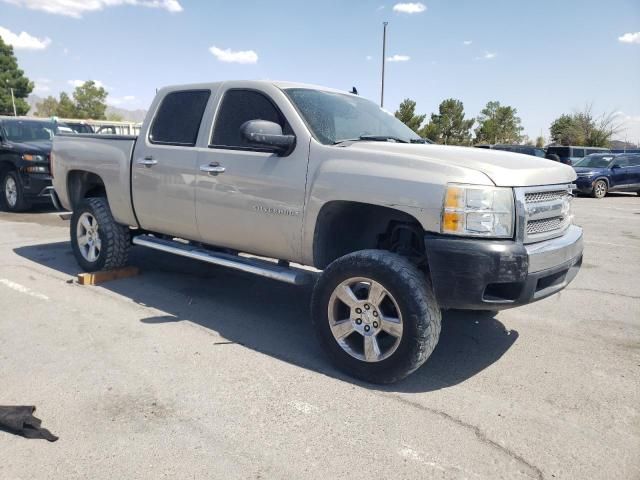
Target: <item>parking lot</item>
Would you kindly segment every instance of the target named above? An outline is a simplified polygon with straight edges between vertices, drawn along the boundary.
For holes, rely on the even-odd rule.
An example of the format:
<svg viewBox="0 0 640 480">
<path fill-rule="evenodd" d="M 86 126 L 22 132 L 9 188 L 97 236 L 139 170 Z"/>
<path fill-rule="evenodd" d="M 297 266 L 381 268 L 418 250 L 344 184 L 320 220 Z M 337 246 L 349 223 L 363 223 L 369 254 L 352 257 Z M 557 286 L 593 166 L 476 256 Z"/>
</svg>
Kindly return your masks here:
<svg viewBox="0 0 640 480">
<path fill-rule="evenodd" d="M 604 199 L 577 198 L 574 203 L 576 222 L 585 228 L 585 255 L 581 273 L 567 289 L 543 301 L 494 315 L 446 312 L 440 344 L 426 365 L 403 382 L 384 387 L 361 384 L 333 370 L 315 342 L 308 317 L 310 291 L 136 247 L 130 263 L 139 267 L 142 275 L 90 287 L 76 284 L 77 267 L 68 242 L 68 224 L 48 208 L 21 215 L 0 213 L 0 405 L 34 404 L 44 425 L 61 438 L 56 443 L 28 440 L 0 431 L 0 479 L 61 478 L 411 478 L 576 478 L 640 478 L 640 265 L 640 197 L 616 193 Z"/>
</svg>

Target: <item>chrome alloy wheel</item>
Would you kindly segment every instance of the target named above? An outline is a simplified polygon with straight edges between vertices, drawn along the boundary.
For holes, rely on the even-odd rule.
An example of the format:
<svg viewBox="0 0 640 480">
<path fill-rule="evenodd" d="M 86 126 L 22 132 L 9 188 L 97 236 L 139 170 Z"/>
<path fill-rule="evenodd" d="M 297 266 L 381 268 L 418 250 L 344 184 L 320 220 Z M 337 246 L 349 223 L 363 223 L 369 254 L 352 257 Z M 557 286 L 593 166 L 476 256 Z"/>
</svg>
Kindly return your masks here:
<svg viewBox="0 0 640 480">
<path fill-rule="evenodd" d="M 342 349 L 356 359 L 367 362 L 379 362 L 391 356 L 399 346 L 402 337 L 403 327 L 402 316 L 397 303 L 391 294 L 380 283 L 367 278 L 357 277 L 346 280 L 337 286 L 329 299 L 328 308 L 328 318 L 331 331 L 335 339 Z"/>
<path fill-rule="evenodd" d="M 598 198 L 603 198 L 606 194 L 606 183 L 603 181 L 597 181 L 595 187 L 595 193 Z"/>
<path fill-rule="evenodd" d="M 5 180 L 5 196 L 6 200 L 10 207 L 15 207 L 17 203 L 18 197 L 18 191 L 17 186 L 15 180 L 12 176 L 8 175 Z"/>
<path fill-rule="evenodd" d="M 101 249 L 101 242 L 98 230 L 99 226 L 97 221 L 91 213 L 85 212 L 79 218 L 76 229 L 76 238 L 80 252 L 84 259 L 90 262 L 95 262 L 99 257 Z"/>
</svg>

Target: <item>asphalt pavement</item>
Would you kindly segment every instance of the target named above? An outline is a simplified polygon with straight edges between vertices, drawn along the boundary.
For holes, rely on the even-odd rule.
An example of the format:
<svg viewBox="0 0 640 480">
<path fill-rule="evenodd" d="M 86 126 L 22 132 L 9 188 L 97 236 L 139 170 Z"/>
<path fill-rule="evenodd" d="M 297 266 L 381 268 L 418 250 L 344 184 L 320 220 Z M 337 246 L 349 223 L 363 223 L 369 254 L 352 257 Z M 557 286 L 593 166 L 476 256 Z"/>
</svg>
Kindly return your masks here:
<svg viewBox="0 0 640 480">
<path fill-rule="evenodd" d="M 427 364 L 403 382 L 383 387 L 356 382 L 332 368 L 315 342 L 308 318 L 310 289 L 290 286 L 138 247 L 132 250 L 131 264 L 140 267 L 141 275 L 96 286 L 80 286 L 74 280 L 79 270 L 69 246 L 69 224 L 47 208 L 23 214 L 0 213 L 0 405 L 35 405 L 44 426 L 60 438 L 56 443 L 25 439 L 0 430 L 0 479 L 248 479 L 372 479 L 484 478 L 489 479 L 639 479 L 640 471 L 640 196 L 615 193 L 604 199 L 578 198 L 574 203 L 576 222 L 585 228 L 585 256 L 581 272 L 567 290 L 537 303 L 493 315 L 445 312 L 441 341 Z"/>
</svg>

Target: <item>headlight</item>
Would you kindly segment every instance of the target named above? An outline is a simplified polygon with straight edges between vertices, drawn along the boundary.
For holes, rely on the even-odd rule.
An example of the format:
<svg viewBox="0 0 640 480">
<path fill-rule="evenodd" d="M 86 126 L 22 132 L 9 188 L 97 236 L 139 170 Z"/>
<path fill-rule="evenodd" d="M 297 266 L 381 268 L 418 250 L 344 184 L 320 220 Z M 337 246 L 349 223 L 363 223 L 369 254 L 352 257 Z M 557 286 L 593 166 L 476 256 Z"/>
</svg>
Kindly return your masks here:
<svg viewBox="0 0 640 480">
<path fill-rule="evenodd" d="M 30 154 L 23 154 L 22 157 L 23 160 L 27 161 L 42 162 L 46 162 L 48 158 L 44 155 Z"/>
<path fill-rule="evenodd" d="M 449 184 L 446 189 L 442 216 L 441 233 L 465 236 L 478 236 L 500 238 L 512 238 L 514 227 L 514 202 L 512 188 Z"/>
</svg>

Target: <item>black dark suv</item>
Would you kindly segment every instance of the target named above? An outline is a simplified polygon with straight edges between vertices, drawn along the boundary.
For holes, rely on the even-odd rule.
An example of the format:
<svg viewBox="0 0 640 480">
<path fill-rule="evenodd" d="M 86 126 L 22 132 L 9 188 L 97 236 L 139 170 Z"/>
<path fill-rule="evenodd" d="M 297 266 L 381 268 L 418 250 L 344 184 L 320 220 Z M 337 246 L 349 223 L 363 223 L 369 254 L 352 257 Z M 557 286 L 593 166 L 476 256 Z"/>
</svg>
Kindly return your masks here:
<svg viewBox="0 0 640 480">
<path fill-rule="evenodd" d="M 20 117 L 0 117 L 0 205 L 3 209 L 16 212 L 28 210 L 34 202 L 50 201 L 52 191 L 50 169 L 50 154 L 53 136 L 65 129 L 59 123 L 55 123 L 49 120 Z"/>
</svg>

